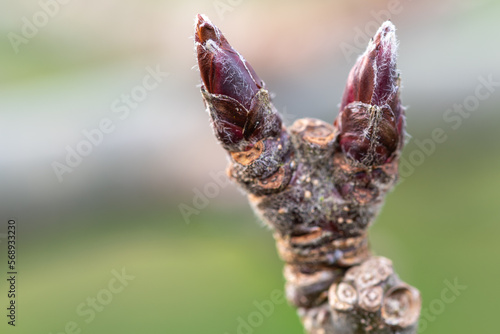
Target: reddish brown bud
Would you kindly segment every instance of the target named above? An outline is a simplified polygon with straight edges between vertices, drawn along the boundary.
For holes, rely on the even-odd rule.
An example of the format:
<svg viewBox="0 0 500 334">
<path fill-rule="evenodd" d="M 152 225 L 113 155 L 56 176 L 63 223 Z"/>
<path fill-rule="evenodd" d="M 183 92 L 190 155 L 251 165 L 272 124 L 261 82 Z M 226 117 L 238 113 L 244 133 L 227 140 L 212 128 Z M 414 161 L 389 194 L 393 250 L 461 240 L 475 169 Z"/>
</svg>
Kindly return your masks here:
<svg viewBox="0 0 500 334">
<path fill-rule="evenodd" d="M 264 84 L 255 72 L 249 63 L 235 50 L 231 46 L 218 28 L 214 25 L 204 15 L 198 15 L 197 20 L 195 36 L 199 68 L 203 83 L 207 91 L 212 94 L 220 94 L 233 98 L 242 104 L 246 109 L 250 109 L 251 100 L 257 92 Z"/>
<path fill-rule="evenodd" d="M 341 103 L 339 116 L 335 123 L 339 130 L 339 138 L 340 148 L 349 158 L 366 165 L 378 165 L 390 162 L 403 143 L 404 119 L 403 110 L 399 98 L 399 89 L 400 85 L 399 74 L 396 68 L 396 59 L 397 45 L 394 25 L 387 20 L 379 29 L 374 37 L 370 42 L 364 54 L 360 56 L 350 73 Z"/>
<path fill-rule="evenodd" d="M 356 101 L 379 106 L 383 106 L 390 103 L 397 98 L 398 89 L 399 89 L 398 73 L 396 69 L 397 43 L 395 33 L 395 27 L 390 21 L 386 21 L 379 29 L 374 37 L 370 42 L 364 54 L 360 56 L 350 72 L 340 108 L 342 111 L 348 104 Z"/>
<path fill-rule="evenodd" d="M 279 134 L 281 130 L 281 120 L 270 101 L 268 92 L 264 88 L 264 84 L 250 65 L 237 51 L 233 49 L 217 27 L 210 22 L 204 15 L 198 15 L 195 30 L 195 42 L 202 84 L 202 93 L 213 121 L 213 125 L 216 136 L 227 150 L 232 152 L 250 149 L 255 143 L 267 137 Z"/>
</svg>

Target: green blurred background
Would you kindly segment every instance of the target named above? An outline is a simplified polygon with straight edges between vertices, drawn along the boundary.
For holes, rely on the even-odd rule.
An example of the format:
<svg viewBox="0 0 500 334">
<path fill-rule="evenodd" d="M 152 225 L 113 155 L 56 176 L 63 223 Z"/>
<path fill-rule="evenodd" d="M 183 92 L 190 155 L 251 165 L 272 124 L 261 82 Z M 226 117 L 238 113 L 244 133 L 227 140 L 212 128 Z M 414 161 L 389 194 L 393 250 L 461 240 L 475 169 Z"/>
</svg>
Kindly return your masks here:
<svg viewBox="0 0 500 334">
<path fill-rule="evenodd" d="M 258 1 L 254 0 L 188 1 L 80 1 L 58 1 L 4 1 L 0 15 L 0 209 L 1 333 L 189 333 L 222 334 L 247 333 L 303 333 L 294 309 L 284 303 L 274 304 L 274 310 L 248 329 L 241 329 L 240 320 L 256 323 L 257 304 L 270 299 L 272 291 L 283 290 L 282 263 L 278 258 L 270 232 L 257 222 L 241 192 L 233 185 L 220 187 L 198 212 L 184 219 L 179 210 L 181 203 L 192 207 L 195 194 L 213 181 L 210 173 L 224 171 L 227 159 L 212 134 L 197 85 L 199 81 L 192 42 L 193 21 L 196 13 L 206 13 L 253 66 L 275 96 L 273 100 L 288 124 L 301 117 L 315 117 L 333 121 L 349 69 L 382 19 L 390 18 L 396 25 L 400 41 L 399 64 L 403 80 L 403 101 L 407 106 L 409 141 L 402 156 L 408 163 L 402 183 L 388 197 L 382 213 L 371 230 L 371 244 L 378 254 L 391 258 L 400 277 L 422 291 L 425 333 L 497 333 L 500 226 L 500 123 L 498 86 L 467 115 L 447 121 L 449 107 L 471 102 L 482 77 L 500 81 L 500 46 L 498 42 L 500 1 Z M 7 327 L 6 227 L 9 217 L 18 220 L 18 315 L 16 328 Z M 85 138 L 82 131 L 95 129 L 105 117 L 111 119 L 115 127 L 71 173 L 64 174 L 60 183 L 53 169 L 53 162 L 65 162 L 68 146 L 73 149 Z M 111 107 L 122 94 L 130 94 L 148 73 L 146 68 L 158 69 L 169 74 L 123 119 Z M 21 36 L 25 21 L 39 20 L 39 30 L 15 49 L 11 44 L 12 32 Z M 428 140 L 436 127 L 443 129 L 447 140 L 426 153 L 416 144 Z M 443 290 L 454 280 L 466 287 L 450 304 L 442 301 Z M 120 293 L 109 293 L 115 270 L 131 276 Z M 101 301 L 92 319 L 79 313 L 93 297 Z M 44 22 L 43 7 L 54 14 Z"/>
</svg>

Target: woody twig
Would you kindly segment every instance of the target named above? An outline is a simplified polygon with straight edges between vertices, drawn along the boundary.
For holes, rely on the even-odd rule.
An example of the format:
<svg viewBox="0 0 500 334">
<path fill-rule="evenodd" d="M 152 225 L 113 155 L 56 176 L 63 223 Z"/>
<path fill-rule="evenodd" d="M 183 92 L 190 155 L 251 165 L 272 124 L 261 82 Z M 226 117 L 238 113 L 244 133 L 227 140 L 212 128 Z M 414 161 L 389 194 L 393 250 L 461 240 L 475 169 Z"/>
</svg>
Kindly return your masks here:
<svg viewBox="0 0 500 334">
<path fill-rule="evenodd" d="M 211 119 L 215 135 L 230 157 L 229 176 L 246 191 L 253 209 L 272 230 L 280 257 L 285 261 L 286 294 L 290 303 L 295 306 L 306 330 L 309 334 L 332 333 L 416 333 L 421 301 L 418 290 L 401 281 L 393 270 L 391 260 L 371 255 L 366 231 L 378 214 L 386 194 L 395 185 L 398 175 L 398 159 L 404 143 L 404 109 L 400 101 L 400 80 L 396 65 L 397 44 L 394 25 L 388 21 L 384 23 L 370 42 L 364 54 L 359 57 L 349 75 L 337 118 L 332 124 L 309 118 L 297 120 L 289 129 L 284 126 L 264 84 L 247 61 L 230 45 L 218 28 L 202 15 L 197 16 L 195 31 L 195 43 L 202 82 L 201 92 Z"/>
</svg>

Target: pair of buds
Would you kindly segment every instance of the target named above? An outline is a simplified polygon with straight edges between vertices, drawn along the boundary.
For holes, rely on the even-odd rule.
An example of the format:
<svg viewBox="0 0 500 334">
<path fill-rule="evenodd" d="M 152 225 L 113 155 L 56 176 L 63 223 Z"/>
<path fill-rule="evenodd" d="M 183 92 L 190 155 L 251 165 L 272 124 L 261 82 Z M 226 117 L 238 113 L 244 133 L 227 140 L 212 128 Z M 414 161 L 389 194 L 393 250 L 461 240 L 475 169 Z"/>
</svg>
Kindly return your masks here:
<svg viewBox="0 0 500 334">
<path fill-rule="evenodd" d="M 368 166 L 379 165 L 391 162 L 398 154 L 403 145 L 404 129 L 404 109 L 401 105 L 399 97 L 400 80 L 396 65 L 396 57 L 397 45 L 394 25 L 388 21 L 383 24 L 369 44 L 364 54 L 360 56 L 350 72 L 340 106 L 339 114 L 333 125 L 336 129 L 338 148 L 352 161 Z M 212 119 L 215 134 L 225 149 L 232 153 L 249 150 L 259 141 L 265 138 L 279 135 L 282 130 L 281 118 L 271 103 L 264 83 L 258 76 L 250 64 L 231 46 L 218 28 L 202 15 L 198 15 L 195 30 L 195 42 L 202 83 L 201 90 Z"/>
</svg>

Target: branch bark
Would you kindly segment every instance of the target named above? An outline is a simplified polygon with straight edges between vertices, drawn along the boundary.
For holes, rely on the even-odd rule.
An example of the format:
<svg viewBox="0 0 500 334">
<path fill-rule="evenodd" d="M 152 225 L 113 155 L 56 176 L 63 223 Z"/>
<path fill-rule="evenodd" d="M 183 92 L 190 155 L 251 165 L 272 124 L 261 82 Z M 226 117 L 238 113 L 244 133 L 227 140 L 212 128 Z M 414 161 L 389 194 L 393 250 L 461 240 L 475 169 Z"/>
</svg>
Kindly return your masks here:
<svg viewBox="0 0 500 334">
<path fill-rule="evenodd" d="M 241 55 L 232 48 L 220 31 L 205 17 L 199 14 L 195 29 L 195 42 L 202 81 L 201 92 L 212 121 L 215 135 L 231 158 L 228 173 L 248 194 L 249 201 L 255 211 L 272 230 L 280 257 L 285 261 L 286 294 L 290 303 L 295 306 L 306 330 L 309 334 L 340 333 L 416 333 L 421 303 L 419 291 L 401 281 L 394 271 L 390 260 L 372 255 L 368 246 L 367 230 L 379 212 L 386 194 L 397 182 L 399 156 L 404 143 L 404 111 L 399 98 L 400 79 L 396 66 L 396 53 L 397 45 L 394 26 L 389 21 L 383 24 L 350 72 L 337 118 L 332 125 L 316 119 L 299 119 L 289 129 L 283 125 L 279 114 L 272 104 L 264 83 Z"/>
</svg>

